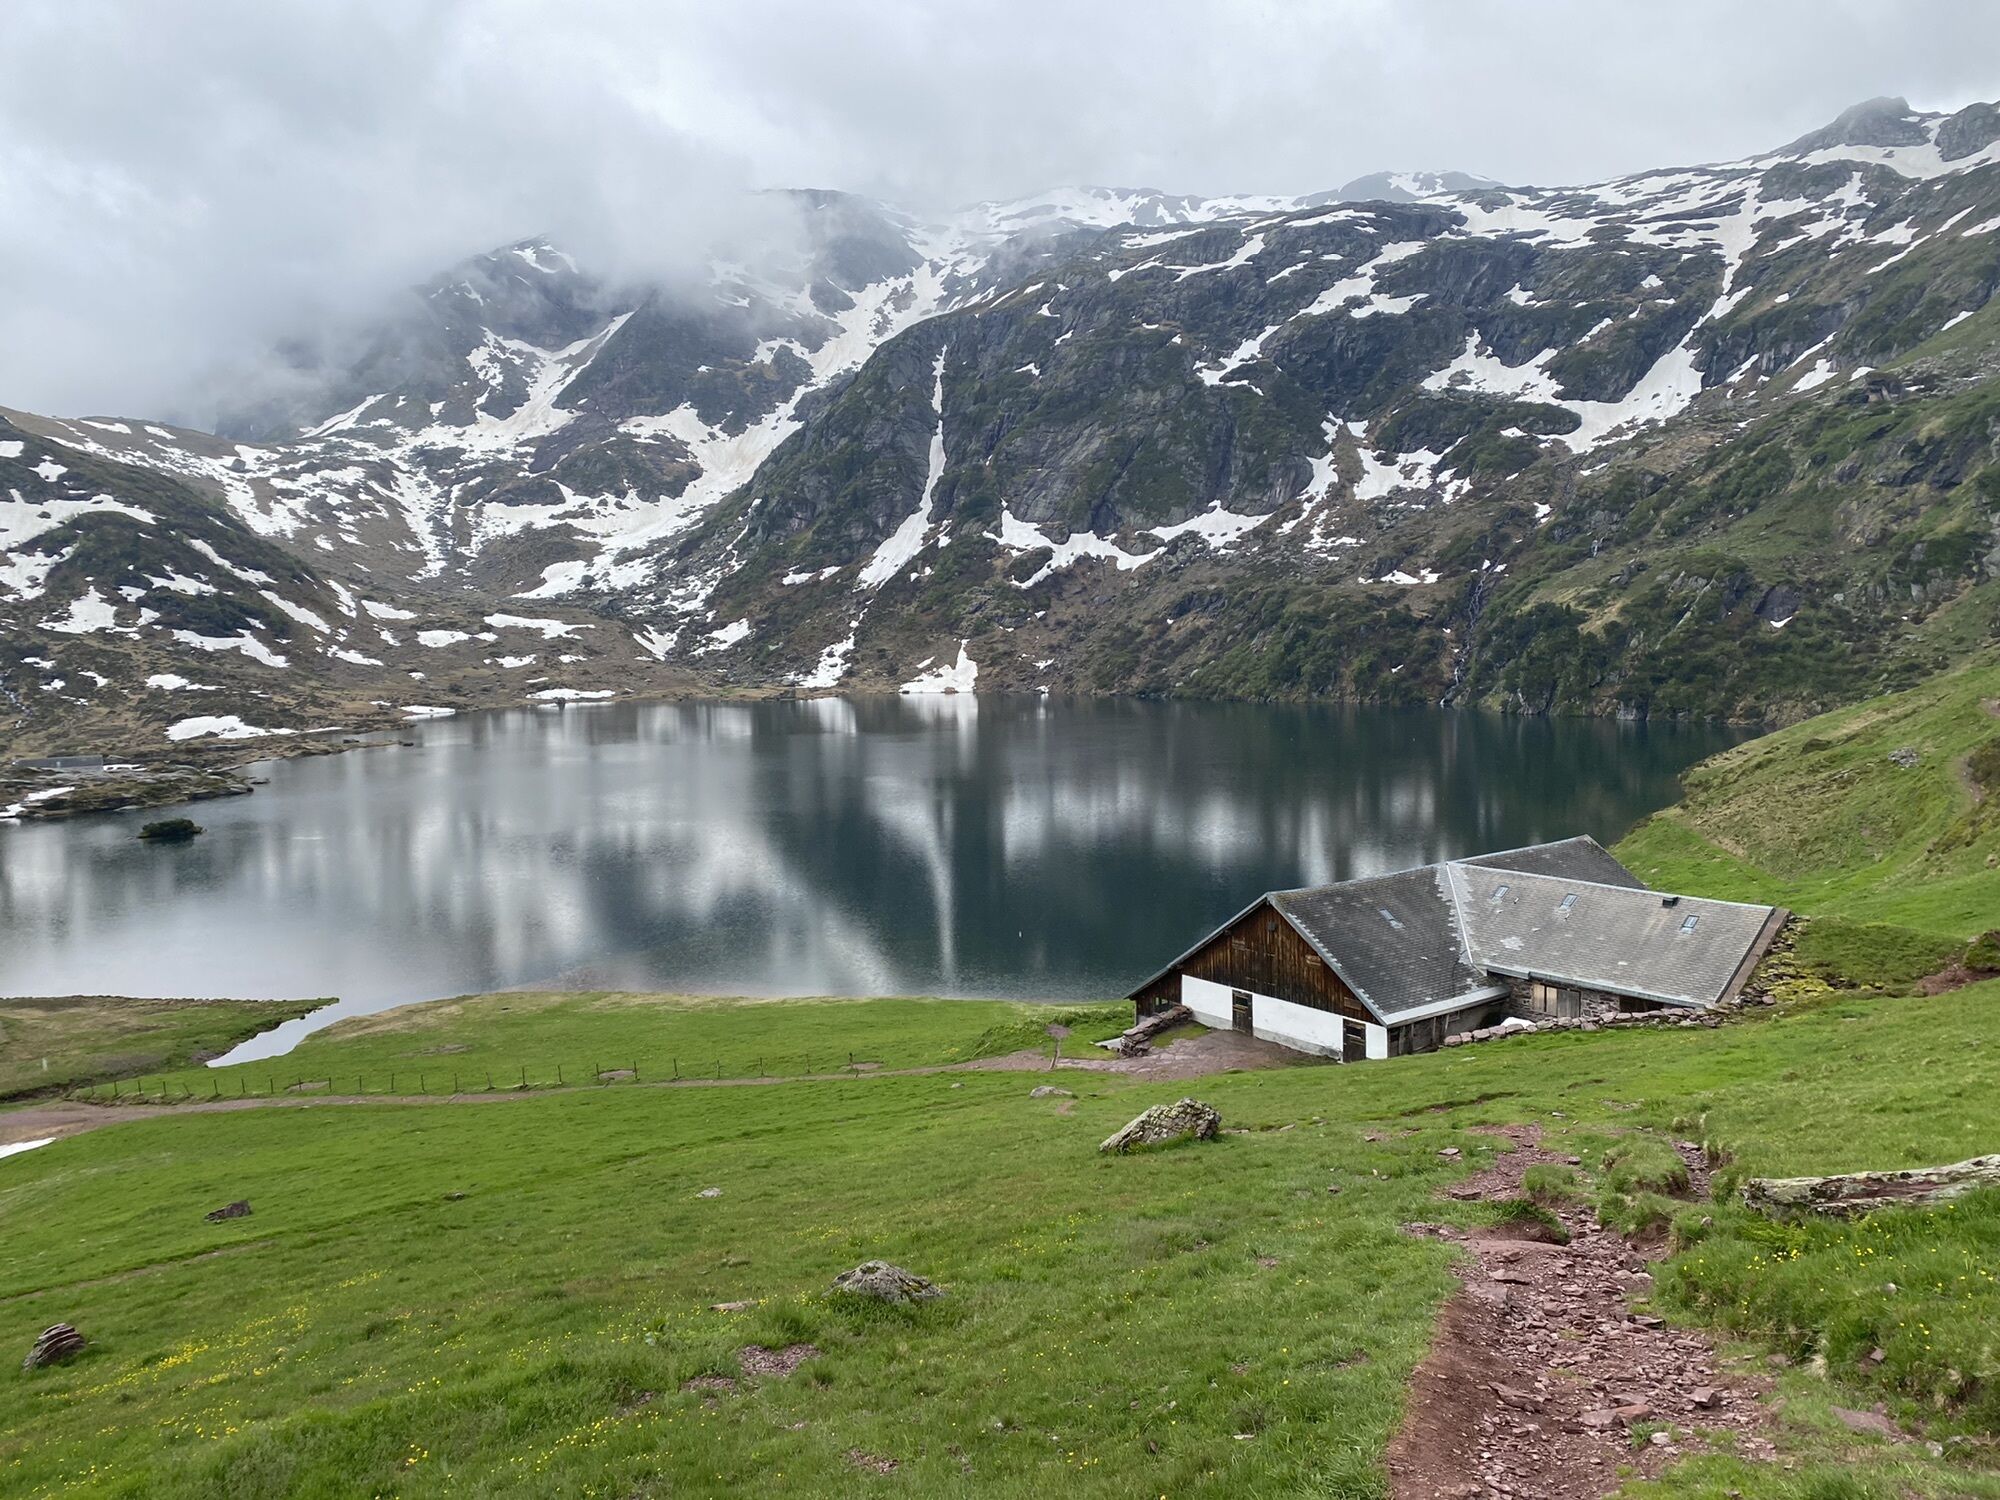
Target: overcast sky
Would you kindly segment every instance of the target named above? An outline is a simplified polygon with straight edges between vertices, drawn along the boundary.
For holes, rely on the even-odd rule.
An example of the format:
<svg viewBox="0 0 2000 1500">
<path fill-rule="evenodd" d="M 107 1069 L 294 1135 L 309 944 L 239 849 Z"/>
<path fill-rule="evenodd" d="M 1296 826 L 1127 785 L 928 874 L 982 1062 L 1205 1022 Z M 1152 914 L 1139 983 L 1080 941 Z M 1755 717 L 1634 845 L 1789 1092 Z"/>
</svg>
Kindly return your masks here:
<svg viewBox="0 0 2000 1500">
<path fill-rule="evenodd" d="M 1458 168 L 1520 183 L 1578 182 L 1651 166 L 1730 158 L 1787 141 L 1869 95 L 1900 94 L 1929 109 L 2000 97 L 2000 5 L 1981 0 L 1206 0 L 173 0 L 0 0 L 0 404 L 58 413 L 193 414 L 215 369 L 238 366 L 288 331 L 356 313 L 462 255 L 541 230 L 607 259 L 671 269 L 748 186 L 833 185 L 927 209 L 1083 181 L 1191 192 L 1321 190 L 1378 168 Z"/>
</svg>

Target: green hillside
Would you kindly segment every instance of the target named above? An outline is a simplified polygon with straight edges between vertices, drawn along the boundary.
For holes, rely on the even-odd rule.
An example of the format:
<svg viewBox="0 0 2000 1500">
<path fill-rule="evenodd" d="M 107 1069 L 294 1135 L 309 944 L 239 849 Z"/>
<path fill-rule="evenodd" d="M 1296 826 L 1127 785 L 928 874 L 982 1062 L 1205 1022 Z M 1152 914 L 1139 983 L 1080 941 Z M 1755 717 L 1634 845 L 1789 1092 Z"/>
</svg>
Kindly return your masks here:
<svg viewBox="0 0 2000 1500">
<path fill-rule="evenodd" d="M 83 1327 L 96 1347 L 76 1364 L 0 1383 L 0 1465 L 9 1492 L 141 1495 L 911 1493 L 1381 1496 L 1380 1457 L 1449 1278 L 1450 1248 L 1400 1234 L 1401 1222 L 1490 1213 L 1437 1195 L 1501 1145 L 1468 1125 L 1533 1119 L 1596 1168 L 1681 1128 L 1728 1146 L 1742 1172 L 1888 1166 L 1970 1154 L 2000 1137 L 2000 1079 L 1984 1023 L 2000 984 L 1930 1000 L 1839 1004 L 1709 1032 L 1549 1036 L 1382 1065 L 1223 1075 L 1195 1085 L 1241 1133 L 1204 1147 L 1107 1160 L 1094 1145 L 1135 1111 L 1187 1087 L 1066 1072 L 1077 1100 L 1029 1098 L 1040 1076 L 976 1071 L 726 1088 L 634 1086 L 502 1097 L 490 1104 L 387 1104 L 145 1116 L 8 1161 L 0 1192 L 9 1234 L 0 1287 L 16 1344 L 58 1318 Z M 1683 1467 L 1660 1494 L 2000 1495 L 2000 1486 L 1910 1453 L 1861 1451 L 1822 1430 L 1825 1402 L 1881 1400 L 1940 1434 L 2000 1431 L 1987 1369 L 2000 1289 L 1958 1271 L 2000 1239 L 2000 1204 L 1967 1202 L 1951 1230 L 1874 1245 L 1863 1286 L 1851 1269 L 1861 1229 L 1791 1234 L 1787 1278 L 1742 1282 L 1772 1229 L 1725 1207 L 1665 1202 L 1694 1246 L 1662 1280 L 1675 1315 L 1723 1322 L 1769 1348 L 1827 1354 L 1831 1376 L 1787 1374 L 1789 1472 L 1713 1457 Z M 916 1312 L 858 1312 L 821 1295 L 834 1273 L 877 1255 L 939 1279 L 950 1295 Z M 802 1342 L 821 1351 L 790 1378 L 753 1380 L 733 1394 L 687 1382 L 741 1375 L 737 1350 Z M 1888 1352 L 1863 1389 L 1845 1394 L 1855 1344 Z M 784 1013 L 746 1004 L 739 1018 L 784 1038 Z M 254 1214 L 212 1226 L 203 1212 L 241 1196 Z M 1946 1121 L 1933 1108 L 1941 1086 L 1963 1101 Z M 1833 1462 L 1855 1466 L 1839 1490 L 1823 1488 Z M 883 1477 L 851 1454 L 896 1462 Z"/>
<path fill-rule="evenodd" d="M 2000 662 L 1988 651 L 1971 665 L 1901 693 L 1872 700 L 1737 746 L 1688 772 L 1682 803 L 1647 820 L 1617 851 L 1650 884 L 1732 898 L 1780 902 L 1803 912 L 1914 929 L 1960 943 L 2000 924 Z"/>
</svg>

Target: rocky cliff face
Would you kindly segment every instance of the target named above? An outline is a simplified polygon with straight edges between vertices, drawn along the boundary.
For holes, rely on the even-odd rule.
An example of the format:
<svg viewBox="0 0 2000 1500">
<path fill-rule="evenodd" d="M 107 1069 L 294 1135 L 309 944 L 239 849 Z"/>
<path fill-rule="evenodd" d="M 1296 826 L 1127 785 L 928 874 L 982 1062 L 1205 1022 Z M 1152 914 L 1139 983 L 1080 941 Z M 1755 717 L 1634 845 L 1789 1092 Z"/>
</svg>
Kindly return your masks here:
<svg viewBox="0 0 2000 1500">
<path fill-rule="evenodd" d="M 1526 708 L 1783 716 L 1907 677 L 1995 636 L 2000 500 L 1992 295 L 2000 274 L 2000 110 L 1982 104 L 1945 118 L 1874 100 L 1771 156 L 1566 189 L 1513 189 L 1453 175 L 1384 174 L 1308 200 L 1199 199 L 1081 189 L 927 225 L 842 194 L 789 194 L 786 250 L 672 291 L 609 285 L 540 240 L 483 256 L 438 279 L 345 363 L 305 369 L 312 395 L 240 414 L 225 439 L 133 422 L 58 422 L 16 414 L 0 445 L 0 493 L 17 495 L 0 588 L 17 712 L 36 725 L 72 653 L 111 645 L 149 666 L 191 659 L 167 575 L 211 586 L 204 638 L 257 641 L 229 651 L 284 725 L 367 692 L 393 710 L 438 676 L 467 704 L 690 678 L 817 688 L 959 687 L 1491 702 Z M 430 641 L 409 642 L 367 604 L 408 612 Z M 134 687 L 104 665 L 92 713 Z M 123 565 L 75 537 L 119 534 Z M 184 557 L 196 532 L 233 565 Z M 591 649 L 528 650 L 514 630 Z M 298 681 L 352 686 L 333 703 Z"/>
</svg>

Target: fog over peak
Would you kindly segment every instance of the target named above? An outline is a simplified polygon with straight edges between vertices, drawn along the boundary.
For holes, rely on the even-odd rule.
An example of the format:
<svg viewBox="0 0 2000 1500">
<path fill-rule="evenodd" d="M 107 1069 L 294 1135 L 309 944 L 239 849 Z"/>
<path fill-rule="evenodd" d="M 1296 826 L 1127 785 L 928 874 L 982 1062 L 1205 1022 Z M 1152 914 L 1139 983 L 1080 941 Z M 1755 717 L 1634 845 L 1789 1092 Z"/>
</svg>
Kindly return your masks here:
<svg viewBox="0 0 2000 1500">
<path fill-rule="evenodd" d="M 673 281 L 700 271 L 718 244 L 783 243 L 793 209 L 768 186 L 842 187 L 928 212 L 1075 183 L 1143 184 L 1172 192 L 1313 192 L 1385 169 L 1461 170 L 1513 182 L 1581 181 L 1655 165 L 1730 158 L 1797 138 L 1863 98 L 1896 93 L 1927 109 L 2000 95 L 2000 14 L 1978 0 L 1886 7 L 1854 0 L 1777 0 L 1751 8 L 1708 0 L 1665 9 L 1562 0 L 1473 8 L 1443 0 L 1326 0 L 1313 4 L 1121 0 L 1081 7 L 1044 0 L 864 0 L 719 6 L 639 0 L 304 0 L 275 7 L 257 0 L 13 0 L 0 14 L 9 85 L 0 95 L 0 404 L 64 413 L 114 412 L 198 421 L 286 335 L 340 326 L 464 256 L 532 234 L 550 235 L 611 280 Z"/>
</svg>

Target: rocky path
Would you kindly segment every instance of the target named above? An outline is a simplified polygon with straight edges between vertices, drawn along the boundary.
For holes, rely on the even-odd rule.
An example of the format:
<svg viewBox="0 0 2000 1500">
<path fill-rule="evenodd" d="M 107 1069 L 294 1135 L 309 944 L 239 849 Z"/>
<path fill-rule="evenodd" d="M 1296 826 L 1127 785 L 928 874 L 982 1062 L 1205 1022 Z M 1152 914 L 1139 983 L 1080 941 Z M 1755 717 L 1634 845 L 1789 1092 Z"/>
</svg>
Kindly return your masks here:
<svg viewBox="0 0 2000 1500">
<path fill-rule="evenodd" d="M 1729 1447 L 1748 1457 L 1768 1458 L 1766 1388 L 1755 1380 L 1723 1371 L 1708 1339 L 1629 1310 L 1651 1288 L 1647 1254 L 1597 1224 L 1591 1209 L 1576 1206 L 1559 1212 L 1571 1238 L 1567 1245 L 1541 1243 L 1526 1229 L 1464 1231 L 1440 1225 L 1408 1225 L 1410 1231 L 1464 1243 L 1463 1284 L 1442 1312 L 1432 1355 L 1416 1371 L 1405 1421 L 1388 1454 L 1393 1500 L 1591 1500 L 1614 1493 L 1633 1469 L 1651 1475 L 1682 1453 Z M 1502 1200 L 1519 1196 L 1524 1172 L 1535 1163 L 1567 1160 L 1541 1149 L 1539 1129 L 1526 1125 L 1495 1130 L 1516 1148 L 1451 1192 L 1455 1198 Z M 1695 1147 L 1681 1146 L 1696 1192 L 1705 1195 L 1708 1173 Z"/>
</svg>

